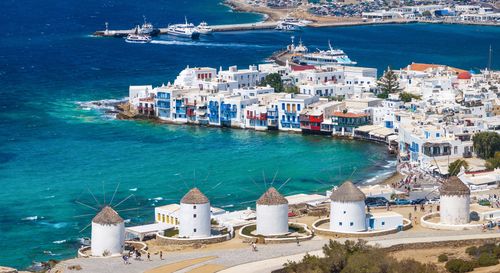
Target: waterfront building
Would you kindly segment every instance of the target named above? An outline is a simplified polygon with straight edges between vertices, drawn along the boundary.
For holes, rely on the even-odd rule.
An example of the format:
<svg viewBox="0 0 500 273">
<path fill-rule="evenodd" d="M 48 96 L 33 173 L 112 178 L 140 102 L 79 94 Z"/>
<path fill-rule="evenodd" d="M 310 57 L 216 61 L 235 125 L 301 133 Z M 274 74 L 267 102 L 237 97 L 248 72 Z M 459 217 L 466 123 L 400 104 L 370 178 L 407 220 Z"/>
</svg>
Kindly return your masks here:
<svg viewBox="0 0 500 273">
<path fill-rule="evenodd" d="M 263 80 L 267 74 L 259 71 L 256 66 L 250 65 L 248 69 L 238 69 L 237 66 L 232 66 L 227 70 L 220 70 L 218 74 L 219 79 L 225 81 L 237 81 L 237 88 L 253 87 L 257 86 L 259 82 Z"/>
<path fill-rule="evenodd" d="M 286 96 L 278 100 L 279 130 L 288 131 L 301 131 L 299 118 L 300 114 L 304 108 L 313 103 L 318 101 L 320 97 L 300 94 L 286 94 Z"/>
<path fill-rule="evenodd" d="M 451 225 L 455 225 L 468 224 L 470 221 L 470 190 L 468 186 L 461 182 L 459 178 L 455 176 L 452 176 L 445 181 L 440 188 L 440 223 L 445 224 Z"/>
<path fill-rule="evenodd" d="M 333 134 L 337 134 L 342 136 L 349 135 L 353 136 L 356 128 L 362 126 L 367 125 L 371 123 L 370 116 L 369 114 L 356 112 L 340 111 L 332 113 L 332 126 Z"/>
<path fill-rule="evenodd" d="M 197 188 L 193 188 L 181 199 L 179 213 L 179 237 L 184 238 L 203 238 L 211 236 L 211 216 L 209 199 Z"/>
<path fill-rule="evenodd" d="M 365 206 L 365 194 L 360 190 L 350 181 L 346 181 L 337 189 L 332 191 L 330 198 L 331 199 L 330 208 L 330 230 L 337 232 L 355 232 L 367 230 Z"/>
<path fill-rule="evenodd" d="M 274 88 L 273 88 L 269 86 L 258 86 L 256 87 L 238 88 L 232 90 L 232 95 L 238 95 L 244 97 L 256 97 L 259 95 L 270 94 L 274 93 Z"/>
<path fill-rule="evenodd" d="M 300 127 L 303 133 L 326 134 L 332 134 L 333 128 L 333 124 L 330 122 L 324 122 L 326 121 L 330 121 L 334 113 L 340 111 L 344 108 L 344 103 L 340 101 L 329 101 L 325 99 L 320 99 L 319 101 L 309 105 L 299 116 L 300 122 Z"/>
<path fill-rule="evenodd" d="M 299 86 L 299 93 L 304 94 L 317 96 L 324 97 L 336 97 L 340 96 L 341 97 L 349 96 L 354 94 L 354 86 L 349 84 L 330 82 L 324 83 L 317 83 L 315 84 L 311 83 L 303 84 Z"/>
<path fill-rule="evenodd" d="M 203 88 L 204 84 L 211 81 L 217 77 L 217 72 L 215 68 L 205 67 L 201 67 L 189 68 L 189 65 L 186 69 L 182 70 L 176 78 L 174 82 L 174 86 L 177 86 L 187 88 L 192 88 L 194 87 L 199 88 Z"/>
<path fill-rule="evenodd" d="M 105 256 L 121 255 L 124 249 L 125 239 L 125 230 L 124 221 L 115 210 L 108 206 L 106 206 L 92 219 L 91 236 L 91 255 L 100 257 Z"/>
<path fill-rule="evenodd" d="M 288 220 L 288 202 L 274 187 L 270 187 L 256 202 L 256 215 L 257 219 L 256 228 L 256 234 L 266 236 L 270 236 L 281 235 L 289 233 Z"/>
<path fill-rule="evenodd" d="M 252 104 L 254 105 L 249 105 L 246 109 L 246 117 L 245 121 L 246 121 L 245 127 L 248 128 L 252 128 L 259 131 L 268 130 L 268 118 L 267 114 L 268 112 L 268 108 L 266 105 L 256 104 Z"/>
</svg>

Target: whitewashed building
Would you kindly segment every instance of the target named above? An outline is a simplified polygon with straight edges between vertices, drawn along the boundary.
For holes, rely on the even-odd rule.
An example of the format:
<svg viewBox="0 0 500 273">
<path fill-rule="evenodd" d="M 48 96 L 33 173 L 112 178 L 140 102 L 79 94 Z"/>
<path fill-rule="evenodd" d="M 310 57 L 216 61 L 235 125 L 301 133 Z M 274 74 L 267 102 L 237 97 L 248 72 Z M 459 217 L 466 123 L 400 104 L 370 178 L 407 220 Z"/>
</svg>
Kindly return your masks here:
<svg viewBox="0 0 500 273">
<path fill-rule="evenodd" d="M 256 211 L 257 223 L 256 234 L 267 236 L 285 234 L 289 232 L 288 223 L 288 201 L 273 187 L 271 187 L 256 201 Z"/>
<path fill-rule="evenodd" d="M 445 224 L 453 225 L 468 224 L 470 221 L 470 191 L 469 187 L 464 184 L 458 177 L 452 176 L 444 182 L 440 189 L 440 223 Z"/>
<path fill-rule="evenodd" d="M 124 221 L 115 210 L 108 206 L 106 206 L 92 219 L 91 242 L 91 255 L 100 257 L 105 256 L 119 255 L 124 251 L 125 235 L 125 230 Z"/>
<path fill-rule="evenodd" d="M 331 199 L 330 212 L 330 230 L 337 232 L 358 232 L 367 230 L 365 206 L 366 195 L 360 190 L 350 181 L 346 181 L 337 189 L 332 191 L 330 198 Z"/>
<path fill-rule="evenodd" d="M 184 238 L 203 238 L 211 236 L 211 216 L 209 199 L 197 188 L 193 188 L 180 200 L 179 225 L 179 237 Z"/>
</svg>

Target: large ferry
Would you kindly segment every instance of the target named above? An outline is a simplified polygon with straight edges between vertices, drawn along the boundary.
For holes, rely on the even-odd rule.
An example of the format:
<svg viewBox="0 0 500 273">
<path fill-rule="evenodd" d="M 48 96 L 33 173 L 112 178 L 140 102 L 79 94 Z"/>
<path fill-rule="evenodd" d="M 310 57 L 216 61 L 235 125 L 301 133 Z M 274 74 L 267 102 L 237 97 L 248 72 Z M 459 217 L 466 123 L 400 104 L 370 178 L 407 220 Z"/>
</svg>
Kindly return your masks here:
<svg viewBox="0 0 500 273">
<path fill-rule="evenodd" d="M 188 38 L 195 39 L 199 38 L 200 34 L 197 29 L 192 23 L 188 23 L 187 18 L 186 18 L 184 24 L 176 24 L 172 25 L 167 28 L 167 33 L 171 35 Z"/>
<path fill-rule="evenodd" d="M 280 19 L 279 23 L 283 23 L 296 26 L 297 27 L 304 27 L 311 23 L 311 21 L 306 20 L 302 20 L 289 16 Z"/>
<path fill-rule="evenodd" d="M 311 53 L 307 53 L 300 56 L 297 56 L 295 60 L 302 64 L 313 65 L 326 65 L 331 64 L 350 65 L 354 65 L 357 63 L 351 60 L 342 49 L 334 49 L 329 42 L 329 49 L 325 51 L 324 50 L 320 50 L 316 52 Z"/>
</svg>

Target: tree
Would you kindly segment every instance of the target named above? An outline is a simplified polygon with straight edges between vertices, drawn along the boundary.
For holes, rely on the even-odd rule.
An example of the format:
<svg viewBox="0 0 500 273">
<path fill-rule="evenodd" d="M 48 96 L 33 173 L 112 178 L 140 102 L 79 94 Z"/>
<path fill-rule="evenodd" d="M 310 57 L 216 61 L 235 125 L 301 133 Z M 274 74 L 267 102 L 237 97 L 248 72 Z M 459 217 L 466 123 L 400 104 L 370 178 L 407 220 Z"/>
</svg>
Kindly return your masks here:
<svg viewBox="0 0 500 273">
<path fill-rule="evenodd" d="M 293 85 L 289 86 L 287 86 L 284 88 L 284 92 L 288 93 L 297 94 L 299 93 L 299 88 L 297 86 Z"/>
<path fill-rule="evenodd" d="M 456 176 L 460 171 L 461 167 L 463 167 L 466 169 L 468 168 L 468 164 L 465 160 L 461 159 L 459 159 L 449 164 L 448 168 L 448 172 L 450 176 Z"/>
<path fill-rule="evenodd" d="M 281 75 L 277 73 L 270 73 L 272 74 L 268 74 L 261 82 L 260 85 L 263 86 L 269 85 L 270 86 L 274 88 L 275 92 L 282 92 L 284 91 L 284 87 L 282 82 Z"/>
<path fill-rule="evenodd" d="M 500 168 L 500 151 L 496 151 L 498 152 L 495 152 L 494 157 L 490 158 L 486 160 L 486 167 L 488 170 L 492 170 L 496 168 Z"/>
<path fill-rule="evenodd" d="M 432 15 L 430 11 L 424 11 L 422 14 L 422 16 L 427 17 L 432 17 Z"/>
<path fill-rule="evenodd" d="M 476 153 L 480 158 L 484 159 L 488 159 L 494 157 L 496 151 L 500 151 L 500 135 L 495 132 L 481 132 L 473 135 L 473 146 Z"/>
<path fill-rule="evenodd" d="M 399 95 L 400 100 L 402 100 L 404 102 L 411 102 L 412 99 L 420 100 L 421 98 L 421 96 L 412 94 L 408 92 L 401 92 Z"/>
<path fill-rule="evenodd" d="M 399 85 L 398 77 L 390 67 L 388 67 L 384 74 L 379 80 L 377 83 L 378 87 L 381 92 L 379 95 L 380 98 L 387 98 L 389 94 L 390 94 L 402 91 Z"/>
</svg>

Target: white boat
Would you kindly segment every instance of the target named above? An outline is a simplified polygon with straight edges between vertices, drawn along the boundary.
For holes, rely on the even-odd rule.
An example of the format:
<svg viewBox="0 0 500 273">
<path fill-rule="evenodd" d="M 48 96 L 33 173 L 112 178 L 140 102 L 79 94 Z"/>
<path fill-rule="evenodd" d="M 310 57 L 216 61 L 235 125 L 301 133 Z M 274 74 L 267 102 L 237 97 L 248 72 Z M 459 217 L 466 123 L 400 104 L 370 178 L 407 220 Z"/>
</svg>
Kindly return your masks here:
<svg viewBox="0 0 500 273">
<path fill-rule="evenodd" d="M 214 31 L 213 30 L 206 22 L 201 22 L 196 28 L 197 31 L 201 34 L 208 35 L 206 34 L 210 34 Z"/>
<path fill-rule="evenodd" d="M 131 43 L 148 43 L 152 40 L 150 36 L 142 34 L 135 33 L 133 34 L 128 34 L 128 36 L 126 38 L 126 42 Z"/>
<path fill-rule="evenodd" d="M 296 31 L 301 29 L 297 26 L 292 24 L 281 22 L 279 23 L 278 23 L 275 29 L 281 31 Z"/>
<path fill-rule="evenodd" d="M 184 24 L 178 24 L 170 25 L 167 29 L 167 33 L 171 35 L 188 38 L 195 39 L 199 38 L 200 34 L 196 28 L 192 23 L 188 23 L 186 18 Z"/>
<path fill-rule="evenodd" d="M 281 19 L 280 22 L 280 23 L 284 23 L 292 25 L 299 27 L 304 27 L 311 23 L 311 21 L 306 20 L 302 20 L 289 16 L 286 17 Z"/>
<path fill-rule="evenodd" d="M 329 65 L 333 64 L 346 65 L 355 65 L 357 62 L 350 60 L 350 59 L 343 50 L 339 49 L 334 49 L 329 42 L 329 49 L 325 51 L 321 50 L 311 53 L 307 53 L 302 55 L 297 58 L 299 63 L 310 65 Z"/>
<path fill-rule="evenodd" d="M 153 34 L 154 30 L 154 28 L 152 24 L 148 22 L 147 21 L 145 16 L 143 16 L 144 22 L 141 27 L 137 26 L 138 32 L 140 34 L 150 35 Z"/>
</svg>

